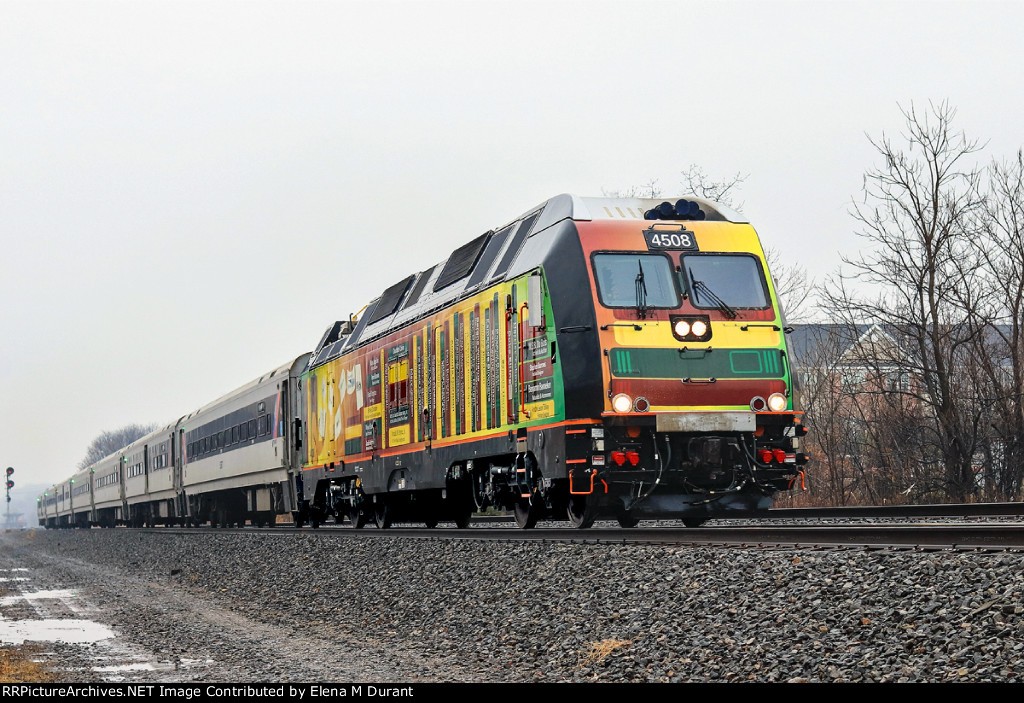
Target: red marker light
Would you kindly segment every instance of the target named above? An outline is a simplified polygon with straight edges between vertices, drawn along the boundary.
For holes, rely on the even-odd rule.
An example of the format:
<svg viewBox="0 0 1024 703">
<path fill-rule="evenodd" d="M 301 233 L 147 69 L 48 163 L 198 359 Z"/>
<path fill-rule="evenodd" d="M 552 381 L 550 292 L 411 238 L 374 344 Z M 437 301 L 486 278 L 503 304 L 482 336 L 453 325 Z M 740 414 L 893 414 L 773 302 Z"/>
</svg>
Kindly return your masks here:
<svg viewBox="0 0 1024 703">
<path fill-rule="evenodd" d="M 786 459 L 786 454 L 785 450 L 781 449 L 774 449 L 773 454 L 776 461 L 780 463 L 784 463 Z"/>
<path fill-rule="evenodd" d="M 626 460 L 626 455 L 622 452 L 616 451 L 611 453 L 611 458 L 613 462 L 617 465 L 622 466 Z"/>
<path fill-rule="evenodd" d="M 766 464 L 771 463 L 773 456 L 771 450 L 763 449 L 758 452 L 760 462 Z"/>
<path fill-rule="evenodd" d="M 630 463 L 630 464 L 634 466 L 638 465 L 640 458 L 639 453 L 635 451 L 630 451 L 626 453 L 626 457 Z"/>
</svg>

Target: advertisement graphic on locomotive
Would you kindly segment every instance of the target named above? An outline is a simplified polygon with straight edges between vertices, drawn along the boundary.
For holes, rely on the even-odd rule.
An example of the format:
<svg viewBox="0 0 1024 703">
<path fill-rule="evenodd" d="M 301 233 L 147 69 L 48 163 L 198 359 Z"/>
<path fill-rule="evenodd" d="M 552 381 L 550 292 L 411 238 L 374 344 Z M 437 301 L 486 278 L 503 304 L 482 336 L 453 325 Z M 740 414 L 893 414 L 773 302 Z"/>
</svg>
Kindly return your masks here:
<svg viewBox="0 0 1024 703">
<path fill-rule="evenodd" d="M 455 250 L 444 262 L 390 286 L 358 316 L 332 324 L 311 354 L 302 356 L 265 378 L 189 416 L 97 464 L 92 495 L 118 484 L 123 497 L 117 522 L 266 522 L 283 513 L 316 526 L 330 519 L 360 527 L 371 521 L 383 528 L 397 521 L 468 523 L 472 512 L 491 506 L 513 512 L 520 527 L 529 528 L 542 518 L 566 519 L 581 529 L 606 516 L 631 527 L 643 519 L 681 519 L 690 525 L 767 508 L 774 494 L 802 482 L 806 458 L 798 449 L 805 431 L 794 404 L 783 317 L 756 232 L 739 214 L 709 201 L 590 198 L 562 195 Z M 66 506 L 48 494 L 40 498 L 40 524 L 81 524 L 84 518 L 65 519 Z M 115 522 L 113 512 L 100 520 L 98 506 L 87 524 Z M 164 450 L 161 468 L 149 463 L 157 445 Z M 147 499 L 151 485 L 161 499 Z"/>
</svg>

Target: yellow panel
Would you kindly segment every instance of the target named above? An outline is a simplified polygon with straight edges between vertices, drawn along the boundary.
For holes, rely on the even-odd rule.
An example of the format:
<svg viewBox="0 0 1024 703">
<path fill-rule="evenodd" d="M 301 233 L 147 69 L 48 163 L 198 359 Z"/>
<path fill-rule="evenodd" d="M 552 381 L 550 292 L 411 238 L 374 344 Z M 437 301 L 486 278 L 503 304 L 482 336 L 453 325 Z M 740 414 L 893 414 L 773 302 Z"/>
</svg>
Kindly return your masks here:
<svg viewBox="0 0 1024 703">
<path fill-rule="evenodd" d="M 435 438 L 441 438 L 442 404 L 442 376 L 443 362 L 441 356 L 441 340 L 442 326 L 438 323 L 432 330 L 433 339 L 429 342 L 433 345 L 434 353 L 433 357 L 434 361 L 434 382 L 433 386 L 434 392 L 434 406 L 432 410 L 433 434 Z M 425 383 L 429 386 L 429 378 Z"/>
<path fill-rule="evenodd" d="M 398 382 L 407 380 L 408 376 L 408 361 L 407 359 L 400 362 L 390 364 L 388 368 L 388 383 L 393 384 Z"/>
<path fill-rule="evenodd" d="M 450 319 L 448 331 L 448 339 L 447 350 L 449 371 L 448 376 L 449 397 L 448 418 L 450 431 L 448 436 L 454 436 L 457 432 L 457 426 L 456 422 L 457 410 L 456 362 L 455 346 L 456 342 L 455 322 L 454 317 Z"/>
<path fill-rule="evenodd" d="M 553 400 L 549 400 L 539 402 L 526 404 L 526 408 L 529 413 L 530 420 L 544 419 L 554 417 L 555 413 L 555 404 Z"/>
<path fill-rule="evenodd" d="M 770 327 L 761 327 L 753 325 L 771 325 L 771 322 L 763 322 L 752 321 L 748 322 L 715 322 L 714 339 L 722 338 L 717 344 L 726 347 L 752 347 L 761 348 L 779 346 L 783 332 L 774 330 Z M 747 330 L 741 330 L 742 326 L 748 326 Z"/>
<path fill-rule="evenodd" d="M 414 379 L 409 385 L 409 391 L 408 396 L 410 404 L 411 418 L 411 431 L 414 436 L 418 436 L 419 410 L 421 401 L 419 397 L 419 390 Z M 414 333 L 409 341 L 410 349 L 411 369 L 415 369 L 418 362 L 417 342 L 420 338 L 420 333 Z"/>
<path fill-rule="evenodd" d="M 407 424 L 397 427 L 390 428 L 388 435 L 388 446 L 391 447 L 409 443 L 410 439 L 410 434 L 409 425 Z"/>
<path fill-rule="evenodd" d="M 471 315 L 471 309 L 458 314 L 462 317 L 460 321 L 462 332 L 462 355 L 464 364 L 462 369 L 458 369 L 457 373 L 463 374 L 463 392 L 464 396 L 462 404 L 463 409 L 462 426 L 462 434 L 472 434 L 472 418 L 473 414 L 472 395 L 473 378 L 472 373 L 472 332 L 469 322 Z"/>
<path fill-rule="evenodd" d="M 734 322 L 712 321 L 712 338 L 706 342 L 683 342 L 675 338 L 672 333 L 670 323 L 666 321 L 643 321 L 638 323 L 642 328 L 639 332 L 633 328 L 630 323 L 618 323 L 624 325 L 613 327 L 616 345 L 627 347 L 678 347 L 684 344 L 696 348 L 707 346 L 726 348 L 772 348 L 780 345 L 782 332 L 774 330 L 770 327 L 758 327 L 753 325 L 769 325 L 778 323 L 755 321 L 738 321 Z M 741 326 L 748 326 L 748 330 L 742 330 Z"/>
<path fill-rule="evenodd" d="M 749 225 L 738 224 L 723 222 L 708 222 L 687 222 L 686 226 L 694 231 L 700 251 L 733 252 L 747 252 L 761 255 L 763 251 L 755 230 Z"/>
<path fill-rule="evenodd" d="M 383 413 L 383 403 L 378 403 L 371 406 L 366 406 L 363 411 L 363 419 L 366 421 L 381 418 Z"/>
</svg>

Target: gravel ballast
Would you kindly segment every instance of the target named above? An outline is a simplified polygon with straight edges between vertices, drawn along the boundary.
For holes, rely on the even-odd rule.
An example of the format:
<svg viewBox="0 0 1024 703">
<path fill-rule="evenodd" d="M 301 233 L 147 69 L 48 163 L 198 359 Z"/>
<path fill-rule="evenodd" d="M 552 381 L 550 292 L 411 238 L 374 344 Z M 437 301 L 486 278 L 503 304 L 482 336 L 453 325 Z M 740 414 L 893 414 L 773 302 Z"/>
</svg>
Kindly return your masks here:
<svg viewBox="0 0 1024 703">
<path fill-rule="evenodd" d="M 154 668 L 119 673 L 123 680 L 490 682 L 861 681 L 1020 681 L 1024 667 L 1024 607 L 1021 554 L 1010 553 L 708 548 L 530 542 L 513 543 L 289 532 L 283 529 L 237 533 L 160 533 L 117 530 L 6 532 L 0 566 L 26 568 L 50 588 L 76 588 L 94 607 L 89 616 L 116 630 L 118 644 L 62 645 L 52 648 L 67 680 L 111 680 L 86 662 L 92 656 L 149 658 Z"/>
</svg>

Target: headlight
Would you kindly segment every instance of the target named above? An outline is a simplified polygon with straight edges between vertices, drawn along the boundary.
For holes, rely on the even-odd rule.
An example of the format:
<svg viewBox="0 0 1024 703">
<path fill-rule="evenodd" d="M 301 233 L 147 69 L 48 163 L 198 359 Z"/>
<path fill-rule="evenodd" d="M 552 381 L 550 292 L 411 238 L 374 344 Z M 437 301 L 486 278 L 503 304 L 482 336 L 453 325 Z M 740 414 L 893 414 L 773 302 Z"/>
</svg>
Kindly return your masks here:
<svg viewBox="0 0 1024 703">
<path fill-rule="evenodd" d="M 684 316 L 674 315 L 670 315 L 669 320 L 671 327 L 671 332 L 676 339 L 686 342 L 699 341 L 708 341 L 711 336 L 710 319 L 706 316 L 694 316 L 690 315 Z"/>
<path fill-rule="evenodd" d="M 627 413 L 631 411 L 633 407 L 633 401 L 631 397 L 623 392 L 615 396 L 612 400 L 612 407 L 615 412 L 622 413 Z"/>
<path fill-rule="evenodd" d="M 784 394 L 780 393 L 772 393 L 768 399 L 768 405 L 770 410 L 774 412 L 780 412 L 786 409 L 788 404 L 788 400 Z"/>
</svg>

